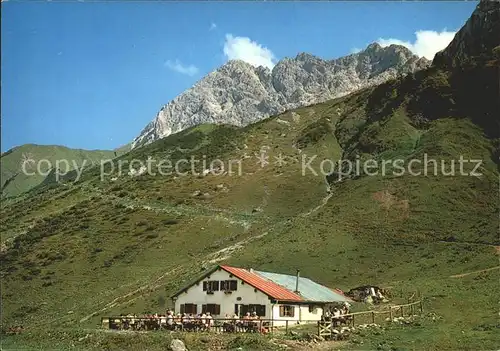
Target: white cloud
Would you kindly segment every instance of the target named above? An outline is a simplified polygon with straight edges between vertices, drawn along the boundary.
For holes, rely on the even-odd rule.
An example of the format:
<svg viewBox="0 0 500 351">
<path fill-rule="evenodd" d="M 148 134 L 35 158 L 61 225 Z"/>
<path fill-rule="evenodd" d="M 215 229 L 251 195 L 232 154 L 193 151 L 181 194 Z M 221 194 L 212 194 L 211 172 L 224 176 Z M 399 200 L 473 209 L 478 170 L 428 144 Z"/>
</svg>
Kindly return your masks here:
<svg viewBox="0 0 500 351">
<path fill-rule="evenodd" d="M 183 74 L 190 76 L 193 76 L 199 72 L 197 71 L 199 71 L 197 67 L 193 65 L 186 65 L 182 64 L 179 60 L 175 60 L 175 63 L 169 60 L 165 62 L 165 66 L 172 70 L 177 72 Z"/>
<path fill-rule="evenodd" d="M 210 26 L 209 31 L 211 31 L 217 28 L 217 24 L 213 22 L 212 22 Z"/>
<path fill-rule="evenodd" d="M 261 66 L 267 67 L 271 69 L 275 66 L 276 58 L 272 52 L 272 51 L 247 37 L 234 37 L 230 34 L 226 34 L 226 39 L 224 45 L 224 54 L 228 60 L 238 59 L 246 62 L 256 67 Z"/>
<path fill-rule="evenodd" d="M 419 56 L 422 56 L 430 60 L 433 59 L 435 54 L 445 48 L 451 41 L 453 39 L 456 32 L 452 32 L 444 30 L 440 32 L 428 30 L 422 30 L 415 32 L 416 38 L 414 43 L 391 38 L 387 39 L 380 38 L 377 42 L 383 47 L 393 44 L 403 45 Z"/>
</svg>

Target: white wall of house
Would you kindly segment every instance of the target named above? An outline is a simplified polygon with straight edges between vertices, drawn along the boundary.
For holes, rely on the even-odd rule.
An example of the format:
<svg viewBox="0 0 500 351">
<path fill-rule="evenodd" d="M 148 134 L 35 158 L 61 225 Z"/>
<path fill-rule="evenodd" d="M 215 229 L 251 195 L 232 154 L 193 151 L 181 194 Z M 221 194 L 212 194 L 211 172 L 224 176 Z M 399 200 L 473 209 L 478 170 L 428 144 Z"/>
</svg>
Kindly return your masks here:
<svg viewBox="0 0 500 351">
<path fill-rule="evenodd" d="M 309 306 L 307 304 L 306 306 L 302 305 L 301 307 L 300 305 L 300 313 L 301 313 L 300 317 L 302 321 L 316 321 L 321 320 L 321 317 L 323 313 L 323 309 L 321 307 L 317 306 L 313 306 L 313 307 L 310 312 Z"/>
<path fill-rule="evenodd" d="M 273 306 L 273 315 L 275 320 L 282 321 L 286 321 L 286 320 L 294 322 L 301 322 L 316 321 L 320 320 L 323 312 L 322 308 L 318 306 L 313 308 L 311 312 L 309 310 L 309 305 L 292 305 L 294 310 L 293 317 L 280 316 L 280 306 L 283 304 L 277 304 Z"/>
<path fill-rule="evenodd" d="M 265 305 L 265 316 L 261 319 L 273 319 L 279 322 L 274 324 L 284 324 L 286 320 L 293 322 L 312 320 L 321 320 L 322 310 L 319 306 L 313 312 L 309 312 L 309 305 L 293 305 L 294 313 L 293 317 L 280 317 L 280 304 L 272 304 L 268 296 L 255 288 L 221 269 L 214 272 L 199 282 L 187 288 L 185 292 L 180 293 L 175 300 L 175 312 L 179 313 L 181 304 L 196 304 L 198 313 L 202 312 L 202 305 L 207 304 L 216 304 L 220 305 L 220 314 L 213 317 L 217 318 L 225 318 L 226 315 L 233 316 L 235 309 L 235 304 L 250 305 Z M 219 281 L 228 280 L 237 280 L 237 290 L 227 295 L 224 291 L 214 291 L 212 295 L 203 290 L 203 281 L 213 281 L 215 280 Z"/>
<path fill-rule="evenodd" d="M 220 313 L 219 318 L 224 318 L 226 314 L 232 316 L 235 310 L 235 304 L 257 304 L 266 306 L 266 313 L 265 318 L 271 318 L 270 301 L 267 295 L 256 289 L 250 285 L 243 282 L 235 277 L 230 277 L 229 273 L 223 270 L 213 272 L 210 276 L 205 278 L 197 284 L 190 286 L 187 291 L 179 294 L 175 302 L 175 311 L 179 313 L 181 304 L 192 303 L 197 304 L 199 313 L 201 313 L 202 304 L 220 304 Z M 216 291 L 212 294 L 207 294 L 203 289 L 203 281 L 212 281 L 215 280 L 237 280 L 237 290 L 232 292 L 231 294 L 227 294 L 223 291 Z"/>
</svg>

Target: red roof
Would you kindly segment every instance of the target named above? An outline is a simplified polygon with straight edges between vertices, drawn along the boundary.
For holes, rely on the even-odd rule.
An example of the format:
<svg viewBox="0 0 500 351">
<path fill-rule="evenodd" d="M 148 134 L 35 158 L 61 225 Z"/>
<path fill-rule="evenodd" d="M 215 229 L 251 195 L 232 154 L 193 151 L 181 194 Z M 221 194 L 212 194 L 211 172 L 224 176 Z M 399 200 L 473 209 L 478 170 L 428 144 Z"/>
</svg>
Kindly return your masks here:
<svg viewBox="0 0 500 351">
<path fill-rule="evenodd" d="M 247 270 L 242 268 L 238 268 L 229 266 L 221 265 L 220 267 L 226 271 L 266 294 L 272 298 L 277 300 L 284 301 L 305 301 L 299 294 L 294 293 L 282 286 L 262 277 L 256 273 Z"/>
</svg>

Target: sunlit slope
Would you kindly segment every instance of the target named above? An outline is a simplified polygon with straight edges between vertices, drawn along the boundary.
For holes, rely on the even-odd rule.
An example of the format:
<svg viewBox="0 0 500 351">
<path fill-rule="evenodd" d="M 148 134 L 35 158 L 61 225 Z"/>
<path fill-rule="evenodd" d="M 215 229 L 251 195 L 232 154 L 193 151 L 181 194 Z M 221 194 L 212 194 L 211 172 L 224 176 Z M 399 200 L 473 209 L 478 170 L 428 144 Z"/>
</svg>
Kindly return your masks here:
<svg viewBox="0 0 500 351">
<path fill-rule="evenodd" d="M 92 163 L 99 164 L 101 160 L 112 158 L 124 153 L 124 149 L 116 151 L 71 149 L 63 146 L 26 144 L 21 146 L 13 148 L 2 155 L 0 159 L 2 197 L 19 195 L 41 184 L 47 176 L 59 166 L 59 171 L 62 175 L 67 172 L 83 166 L 90 166 Z"/>
</svg>

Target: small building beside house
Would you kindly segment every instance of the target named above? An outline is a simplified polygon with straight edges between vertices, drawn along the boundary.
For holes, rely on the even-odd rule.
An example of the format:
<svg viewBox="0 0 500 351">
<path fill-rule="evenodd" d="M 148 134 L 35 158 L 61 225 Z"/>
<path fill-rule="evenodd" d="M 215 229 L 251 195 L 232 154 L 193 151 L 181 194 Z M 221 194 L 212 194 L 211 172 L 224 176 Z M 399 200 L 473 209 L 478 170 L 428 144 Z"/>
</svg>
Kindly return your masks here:
<svg viewBox="0 0 500 351">
<path fill-rule="evenodd" d="M 191 283 L 180 290 L 172 296 L 176 313 L 196 314 L 209 312 L 216 318 L 222 318 L 231 317 L 235 314 L 241 317 L 248 312 L 255 312 L 262 319 L 273 319 L 275 325 L 284 324 L 288 321 L 295 322 L 317 321 L 322 318 L 324 305 L 335 303 L 352 302 L 350 298 L 344 295 L 340 290 L 332 289 L 300 276 L 299 272 L 295 275 L 288 275 L 234 267 L 223 265 L 219 265 L 208 271 Z"/>
</svg>

